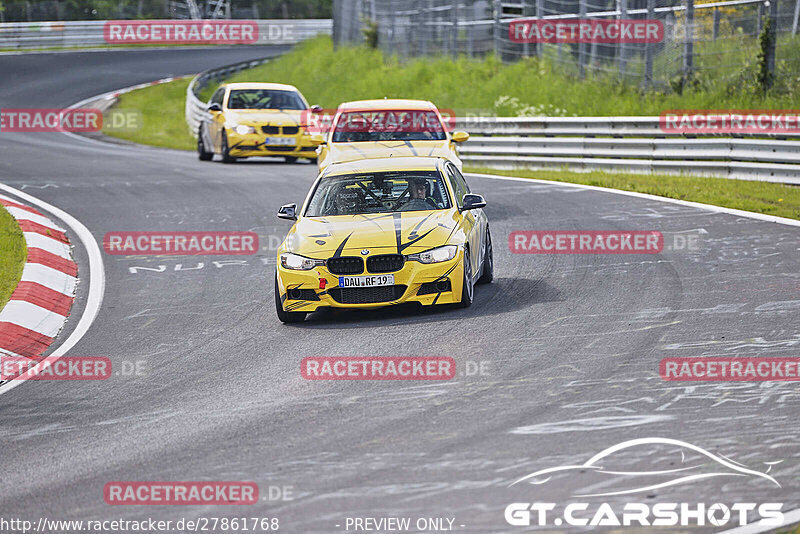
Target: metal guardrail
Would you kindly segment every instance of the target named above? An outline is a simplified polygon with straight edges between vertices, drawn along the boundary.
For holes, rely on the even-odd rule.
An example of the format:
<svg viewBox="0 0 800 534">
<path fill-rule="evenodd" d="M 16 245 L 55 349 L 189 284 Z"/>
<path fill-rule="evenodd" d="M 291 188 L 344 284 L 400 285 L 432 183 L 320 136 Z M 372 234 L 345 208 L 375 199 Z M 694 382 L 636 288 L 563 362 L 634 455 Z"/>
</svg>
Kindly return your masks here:
<svg viewBox="0 0 800 534">
<path fill-rule="evenodd" d="M 0 49 L 20 49 L 62 47 L 82 47 L 107 46 L 104 35 L 104 28 L 107 21 L 60 21 L 58 22 L 24 22 L 0 23 Z M 253 45 L 276 44 L 294 44 L 321 33 L 332 34 L 332 21 L 328 19 L 279 19 L 271 20 L 255 20 L 259 29 L 259 39 Z"/>
<path fill-rule="evenodd" d="M 661 128 L 660 117 L 636 116 L 606 117 L 492 117 L 469 116 L 456 119 L 456 128 L 468 131 L 473 135 L 494 136 L 500 135 L 509 136 L 568 136 L 643 137 L 664 138 L 709 137 L 764 138 L 781 139 L 796 138 L 800 139 L 800 135 L 759 133 L 758 134 L 738 133 L 734 136 L 727 134 L 698 133 L 684 134 L 677 130 L 670 131 Z"/>
<path fill-rule="evenodd" d="M 786 135 L 740 134 L 738 138 L 724 138 L 710 134 L 697 134 L 690 138 L 660 129 L 660 117 L 467 117 L 456 120 L 455 128 L 468 131 L 473 135 L 459 150 L 461 159 L 466 163 L 497 168 L 568 169 L 574 171 L 600 170 L 651 173 L 700 175 L 800 185 L 800 140 L 785 140 Z M 205 103 L 196 96 L 212 80 L 218 82 L 237 72 L 265 63 L 269 59 L 261 59 L 208 70 L 195 77 L 187 88 L 185 114 L 190 132 L 196 136 L 200 122 L 209 117 Z"/>
<path fill-rule="evenodd" d="M 699 139 L 555 137 L 489 137 L 473 136 L 460 150 L 460 157 L 466 163 L 497 168 L 568 169 L 574 171 L 606 170 L 645 173 L 684 174 L 783 183 L 800 185 L 800 141 L 781 141 L 769 139 Z M 637 132 L 639 136 L 648 131 L 646 117 L 643 126 Z M 575 130 L 570 128 L 569 135 L 575 135 Z"/>
</svg>

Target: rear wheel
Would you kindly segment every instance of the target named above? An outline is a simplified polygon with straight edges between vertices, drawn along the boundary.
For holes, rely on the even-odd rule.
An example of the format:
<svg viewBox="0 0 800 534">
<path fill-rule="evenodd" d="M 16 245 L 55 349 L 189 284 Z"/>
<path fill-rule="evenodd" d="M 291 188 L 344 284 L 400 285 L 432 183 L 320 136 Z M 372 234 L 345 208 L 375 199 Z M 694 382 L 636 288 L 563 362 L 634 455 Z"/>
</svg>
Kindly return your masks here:
<svg viewBox="0 0 800 534">
<path fill-rule="evenodd" d="M 284 156 L 284 160 L 286 164 L 287 163 L 291 164 L 296 163 L 298 158 L 293 156 Z"/>
<path fill-rule="evenodd" d="M 203 128 L 201 125 L 198 130 L 198 135 L 197 148 L 198 156 L 199 160 L 204 161 L 210 161 L 213 157 L 213 152 L 207 151 L 204 143 L 203 134 Z"/>
<path fill-rule="evenodd" d="M 487 227 L 483 266 L 481 277 L 477 281 L 478 284 L 483 284 L 490 283 L 493 279 L 493 254 L 491 236 L 488 227 Z"/>
<path fill-rule="evenodd" d="M 282 323 L 294 323 L 303 322 L 306 316 L 306 312 L 288 312 L 284 310 L 281 300 L 277 280 L 277 276 L 276 274 L 275 285 L 275 300 L 277 316 Z"/>
<path fill-rule="evenodd" d="M 464 263 L 463 274 L 464 272 L 462 291 L 462 295 L 460 303 L 461 307 L 466 308 L 472 305 L 474 294 L 474 289 L 472 279 L 471 260 L 469 250 L 465 250 L 463 261 Z"/>
<path fill-rule="evenodd" d="M 222 163 L 232 163 L 236 162 L 236 158 L 230 155 L 230 150 L 228 144 L 227 136 L 223 129 L 222 136 Z"/>
</svg>

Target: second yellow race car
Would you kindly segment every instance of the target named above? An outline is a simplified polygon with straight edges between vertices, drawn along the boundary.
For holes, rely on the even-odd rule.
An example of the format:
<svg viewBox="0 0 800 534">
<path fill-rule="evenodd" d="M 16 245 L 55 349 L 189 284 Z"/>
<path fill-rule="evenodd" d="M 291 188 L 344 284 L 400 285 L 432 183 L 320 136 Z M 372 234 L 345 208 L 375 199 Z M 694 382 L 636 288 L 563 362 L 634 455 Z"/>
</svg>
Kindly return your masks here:
<svg viewBox="0 0 800 534">
<path fill-rule="evenodd" d="M 304 121 L 310 112 L 322 111 L 319 106 L 309 106 L 302 94 L 293 86 L 273 83 L 228 83 L 218 88 L 210 99 L 207 109 L 210 116 L 201 122 L 197 134 L 197 148 L 199 160 L 209 161 L 218 153 L 226 164 L 241 158 L 257 156 L 281 156 L 288 162 L 293 162 L 300 158 L 316 159 L 316 145 L 312 143 Z"/>
<path fill-rule="evenodd" d="M 303 321 L 308 313 L 323 307 L 348 308 L 370 308 L 412 302 L 424 305 L 457 304 L 466 307 L 472 305 L 475 282 L 491 282 L 493 275 L 493 250 L 487 217 L 482 208 L 487 204 L 482 196 L 471 193 L 465 179 L 454 163 L 445 158 L 421 157 L 391 157 L 332 165 L 318 177 L 301 209 L 294 204 L 282 206 L 278 217 L 296 221 L 278 251 L 275 284 L 275 301 L 278 318 L 285 323 Z"/>
<path fill-rule="evenodd" d="M 312 141 L 320 145 L 317 162 L 321 171 L 331 164 L 373 158 L 407 156 L 430 156 L 447 158 L 461 170 L 462 164 L 458 156 L 457 145 L 467 140 L 470 134 L 462 131 L 449 132 L 448 124 L 452 124 L 454 117 L 444 120 L 439 110 L 430 101 L 397 99 L 382 99 L 349 102 L 341 104 L 334 115 L 330 129 L 324 134 L 313 135 Z"/>
</svg>

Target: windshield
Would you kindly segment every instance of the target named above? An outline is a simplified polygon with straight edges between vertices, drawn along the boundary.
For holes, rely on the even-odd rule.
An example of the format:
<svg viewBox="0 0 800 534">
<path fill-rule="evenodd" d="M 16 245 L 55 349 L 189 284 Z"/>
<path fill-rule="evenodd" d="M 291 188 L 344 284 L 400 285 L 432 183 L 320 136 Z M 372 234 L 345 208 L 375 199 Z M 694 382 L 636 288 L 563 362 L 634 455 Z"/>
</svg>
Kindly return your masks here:
<svg viewBox="0 0 800 534">
<path fill-rule="evenodd" d="M 443 179 L 438 171 L 394 171 L 390 172 L 334 176 L 323 178 L 316 189 L 306 211 L 306 216 L 330 216 L 448 209 L 451 205 Z"/>
<path fill-rule="evenodd" d="M 437 114 L 433 111 L 425 111 L 384 110 L 380 111 L 361 111 L 345 112 L 340 115 L 335 126 L 333 136 L 333 142 L 407 141 L 442 140 L 446 139 L 445 130 Z"/>
<path fill-rule="evenodd" d="M 305 110 L 306 106 L 301 97 L 296 92 L 278 90 L 264 89 L 243 89 L 239 90 L 231 90 L 228 100 L 228 109 L 267 109 L 290 110 Z"/>
</svg>

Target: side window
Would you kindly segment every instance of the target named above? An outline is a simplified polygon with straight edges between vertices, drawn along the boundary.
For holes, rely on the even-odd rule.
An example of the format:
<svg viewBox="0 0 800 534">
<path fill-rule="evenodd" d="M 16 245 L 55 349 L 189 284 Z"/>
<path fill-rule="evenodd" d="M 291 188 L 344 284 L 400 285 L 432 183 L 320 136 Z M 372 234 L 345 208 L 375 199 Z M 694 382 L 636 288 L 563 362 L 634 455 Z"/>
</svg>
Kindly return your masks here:
<svg viewBox="0 0 800 534">
<path fill-rule="evenodd" d="M 209 103 L 216 103 L 222 105 L 223 100 L 225 92 L 225 88 L 219 88 L 213 95 Z"/>
<path fill-rule="evenodd" d="M 456 167 L 450 163 L 446 163 L 448 178 L 456 197 L 456 202 L 458 207 L 463 207 L 463 198 L 465 194 L 469 193 L 469 189 L 463 177 Z"/>
</svg>

